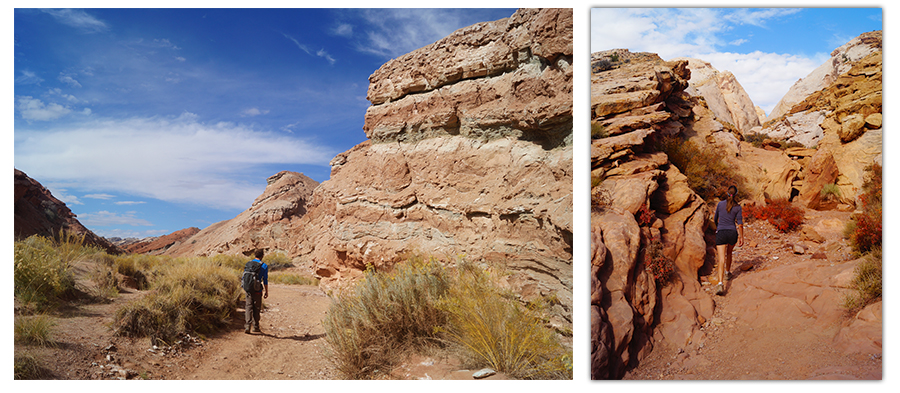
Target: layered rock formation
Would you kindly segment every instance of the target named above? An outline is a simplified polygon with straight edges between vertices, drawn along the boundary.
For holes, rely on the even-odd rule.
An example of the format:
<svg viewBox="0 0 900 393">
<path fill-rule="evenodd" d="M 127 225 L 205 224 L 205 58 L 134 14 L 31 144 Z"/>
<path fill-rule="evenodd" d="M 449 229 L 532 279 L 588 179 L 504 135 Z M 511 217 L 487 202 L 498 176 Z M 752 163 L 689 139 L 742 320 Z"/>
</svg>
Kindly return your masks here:
<svg viewBox="0 0 900 393">
<path fill-rule="evenodd" d="M 699 333 L 700 320 L 711 316 L 713 309 L 712 299 L 702 291 L 698 278 L 698 271 L 706 260 L 705 230 L 710 211 L 704 201 L 688 187 L 686 177 L 669 161 L 665 153 L 655 151 L 650 142 L 655 135 L 712 135 L 718 132 L 729 134 L 721 124 L 713 128 L 709 110 L 685 93 L 691 74 L 686 60 L 667 62 L 652 54 L 616 50 L 592 54 L 596 62 L 613 56 L 619 63 L 614 68 L 592 74 L 591 87 L 592 123 L 604 129 L 603 137 L 591 141 L 591 165 L 593 182 L 592 197 L 600 202 L 591 214 L 591 291 L 592 379 L 620 378 L 628 367 L 650 353 L 654 340 L 664 339 L 685 344 Z M 661 246 L 663 255 L 675 263 L 674 281 L 660 290 L 644 259 L 654 243 Z M 627 122 L 635 126 L 620 127 Z"/>
<path fill-rule="evenodd" d="M 387 268 L 413 253 L 444 258 L 464 254 L 468 259 L 505 267 L 514 274 L 508 278 L 509 286 L 527 300 L 543 297 L 559 299 L 556 323 L 571 327 L 572 249 L 572 10 L 519 10 L 509 18 L 466 27 L 437 42 L 386 63 L 370 77 L 369 99 L 373 104 L 367 111 L 364 129 L 370 139 L 333 159 L 331 178 L 317 189 L 303 224 L 307 238 L 290 251 L 313 262 L 324 287 L 339 286 L 341 282 L 360 276 L 366 267 Z"/>
<path fill-rule="evenodd" d="M 123 251 L 103 238 L 95 234 L 82 225 L 77 219 L 76 215 L 61 201 L 54 197 L 48 190 L 35 180 L 29 177 L 22 171 L 14 169 L 14 235 L 16 240 L 21 240 L 33 235 L 55 238 L 64 232 L 84 237 L 84 244 L 99 247 L 111 254 L 119 254 Z"/>
<path fill-rule="evenodd" d="M 828 151 L 823 154 L 832 156 L 839 173 L 834 181 L 839 186 L 841 202 L 852 205 L 861 191 L 861 186 L 864 181 L 866 168 L 882 161 L 882 31 L 877 31 L 863 34 L 832 52 L 831 59 L 795 84 L 769 117 L 769 121 L 758 131 L 773 137 L 799 142 L 807 147 Z M 803 180 L 806 175 L 801 173 L 796 180 Z M 818 202 L 804 201 L 811 206 Z M 809 189 L 807 193 L 818 192 Z M 801 183 L 796 188 L 799 192 Z"/>
<path fill-rule="evenodd" d="M 287 253 L 295 222 L 306 214 L 308 201 L 319 183 L 300 173 L 283 171 L 268 178 L 266 190 L 253 203 L 250 208 L 240 214 L 233 219 L 216 223 L 205 228 L 192 236 L 186 241 L 171 245 L 163 254 L 175 256 L 207 256 L 219 254 L 238 254 L 249 253 L 258 248 L 270 251 Z"/>
</svg>

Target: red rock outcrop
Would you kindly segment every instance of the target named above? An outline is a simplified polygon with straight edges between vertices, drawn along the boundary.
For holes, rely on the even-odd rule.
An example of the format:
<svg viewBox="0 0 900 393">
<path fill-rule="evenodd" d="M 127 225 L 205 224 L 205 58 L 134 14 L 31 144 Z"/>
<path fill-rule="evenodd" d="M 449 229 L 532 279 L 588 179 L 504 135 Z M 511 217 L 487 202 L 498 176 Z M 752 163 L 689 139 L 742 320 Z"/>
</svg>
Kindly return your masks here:
<svg viewBox="0 0 900 393">
<path fill-rule="evenodd" d="M 84 244 L 99 247 L 111 254 L 119 254 L 123 251 L 105 239 L 95 234 L 82 225 L 77 219 L 76 215 L 61 201 L 54 197 L 48 190 L 35 180 L 29 177 L 22 171 L 14 169 L 14 235 L 16 240 L 24 239 L 33 235 L 55 238 L 63 231 L 84 237 Z"/>
<path fill-rule="evenodd" d="M 136 254 L 161 254 L 174 245 L 182 243 L 200 231 L 201 229 L 194 227 L 184 229 L 165 235 L 146 240 L 133 242 L 120 246 L 126 252 Z"/>
</svg>

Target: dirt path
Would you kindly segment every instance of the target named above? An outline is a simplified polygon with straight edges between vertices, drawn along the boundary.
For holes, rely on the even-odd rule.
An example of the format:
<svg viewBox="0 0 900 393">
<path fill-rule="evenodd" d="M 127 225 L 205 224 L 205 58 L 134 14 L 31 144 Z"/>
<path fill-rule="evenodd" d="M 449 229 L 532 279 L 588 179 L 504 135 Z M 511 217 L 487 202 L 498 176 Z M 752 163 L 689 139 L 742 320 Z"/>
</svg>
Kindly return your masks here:
<svg viewBox="0 0 900 393">
<path fill-rule="evenodd" d="M 879 316 L 866 326 L 873 332 L 864 340 L 839 340 L 838 336 L 849 333 L 848 326 L 854 319 L 841 308 L 841 301 L 846 289 L 837 284 L 859 261 L 852 258 L 839 230 L 851 213 L 806 211 L 806 222 L 826 239 L 821 243 L 803 241 L 798 233 L 779 234 L 766 221 L 745 224 L 745 247 L 736 249 L 732 270 L 734 274 L 726 295 L 714 297 L 716 304 L 714 316 L 702 326 L 703 342 L 693 343 L 686 349 L 661 344 L 634 370 L 625 375 L 625 379 L 651 380 L 743 380 L 882 379 L 880 304 L 873 306 Z M 802 254 L 795 254 L 792 247 L 798 243 L 809 248 Z M 704 277 L 704 288 L 711 293 L 712 287 Z"/>
</svg>

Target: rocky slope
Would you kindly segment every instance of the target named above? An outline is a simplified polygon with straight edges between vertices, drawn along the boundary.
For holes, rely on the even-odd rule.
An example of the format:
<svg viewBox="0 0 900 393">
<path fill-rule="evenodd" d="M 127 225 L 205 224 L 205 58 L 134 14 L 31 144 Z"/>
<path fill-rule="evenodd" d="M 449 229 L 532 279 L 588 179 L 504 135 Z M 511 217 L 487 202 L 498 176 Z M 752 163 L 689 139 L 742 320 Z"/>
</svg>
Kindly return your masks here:
<svg viewBox="0 0 900 393">
<path fill-rule="evenodd" d="M 53 196 L 48 190 L 35 180 L 29 177 L 22 171 L 14 169 L 14 233 L 16 241 L 34 235 L 38 235 L 51 238 L 58 236 L 61 231 L 72 233 L 84 237 L 84 243 L 101 248 L 112 254 L 122 253 L 121 249 L 86 228 L 78 221 L 76 216 L 64 203 Z"/>
<path fill-rule="evenodd" d="M 313 261 L 324 286 L 334 286 L 360 275 L 367 266 L 386 269 L 410 253 L 452 259 L 459 255 L 513 271 L 507 283 L 528 301 L 543 297 L 556 300 L 557 323 L 571 327 L 572 249 L 572 10 L 519 10 L 509 18 L 466 27 L 437 42 L 386 63 L 370 77 L 369 101 L 364 129 L 370 139 L 333 159 L 331 178 L 314 191 L 311 209 L 302 222 L 306 236 L 291 252 Z"/>
<path fill-rule="evenodd" d="M 149 254 L 153 255 L 162 253 L 174 245 L 182 243 L 200 231 L 200 228 L 192 227 L 176 231 L 172 233 L 160 236 L 142 239 L 107 239 L 116 244 L 126 252 L 136 254 Z"/>
<path fill-rule="evenodd" d="M 319 183 L 300 173 L 283 171 L 268 178 L 266 189 L 253 203 L 249 208 L 232 219 L 210 225 L 184 241 L 173 245 L 164 252 L 165 255 L 180 256 L 209 256 L 219 254 L 251 254 L 254 250 L 259 248 L 272 252 L 287 253 L 288 241 L 294 227 L 292 223 L 306 215 L 309 199 Z"/>
</svg>

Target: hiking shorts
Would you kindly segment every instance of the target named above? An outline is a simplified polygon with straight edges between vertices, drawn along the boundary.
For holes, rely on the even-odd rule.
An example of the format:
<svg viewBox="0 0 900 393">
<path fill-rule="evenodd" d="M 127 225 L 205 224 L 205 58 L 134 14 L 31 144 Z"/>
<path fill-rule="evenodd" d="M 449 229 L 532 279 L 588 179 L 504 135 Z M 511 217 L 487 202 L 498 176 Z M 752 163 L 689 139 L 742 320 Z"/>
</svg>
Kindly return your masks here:
<svg viewBox="0 0 900 393">
<path fill-rule="evenodd" d="M 738 238 L 738 233 L 736 230 L 726 229 L 716 230 L 716 245 L 736 245 Z"/>
</svg>

